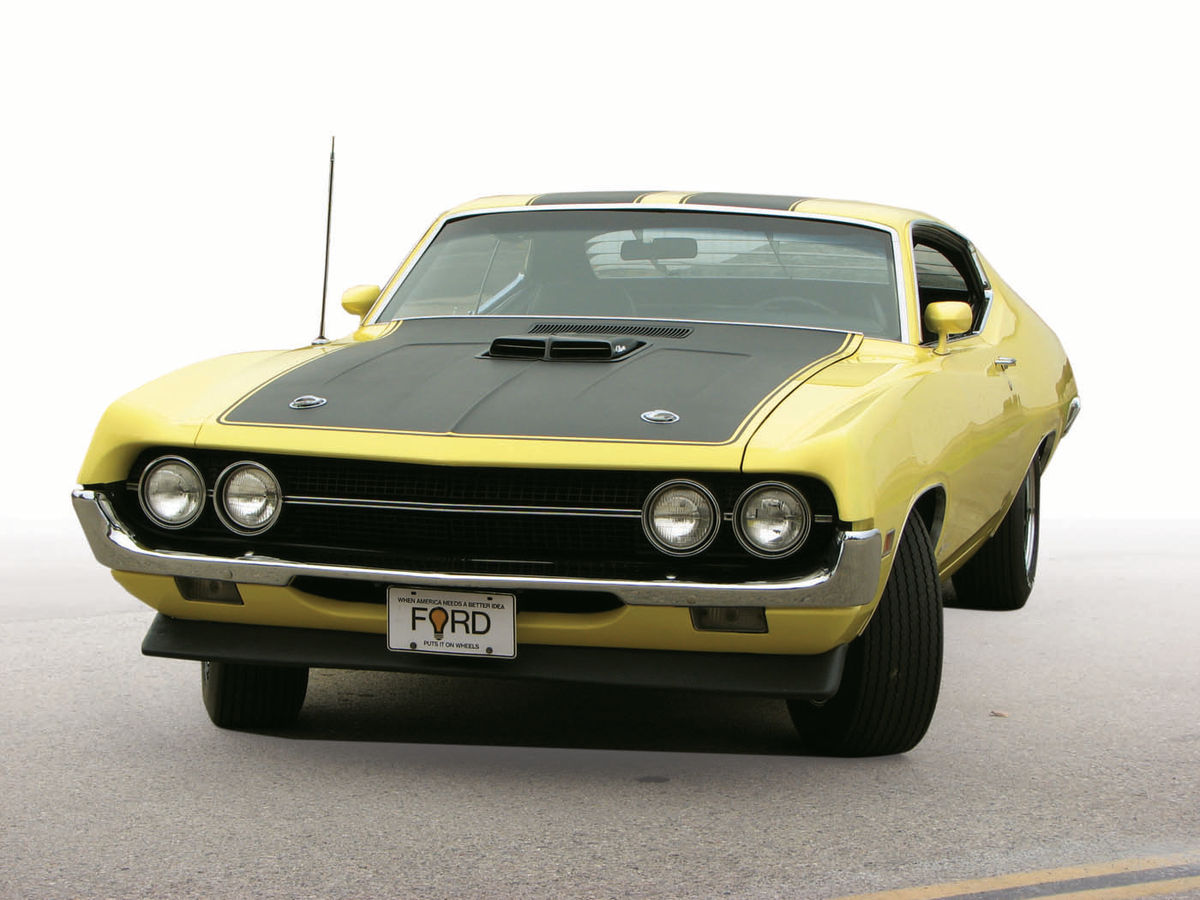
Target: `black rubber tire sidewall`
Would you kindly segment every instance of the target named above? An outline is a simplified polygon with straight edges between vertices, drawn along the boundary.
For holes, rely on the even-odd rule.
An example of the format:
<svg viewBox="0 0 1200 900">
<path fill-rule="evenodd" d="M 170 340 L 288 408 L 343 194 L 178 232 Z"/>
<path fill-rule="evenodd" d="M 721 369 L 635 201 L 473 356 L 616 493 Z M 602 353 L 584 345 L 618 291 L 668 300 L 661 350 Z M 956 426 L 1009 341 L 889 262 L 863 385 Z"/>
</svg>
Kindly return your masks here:
<svg viewBox="0 0 1200 900">
<path fill-rule="evenodd" d="M 789 710 L 806 749 L 834 756 L 869 756 L 902 753 L 914 747 L 923 737 L 932 718 L 940 686 L 943 645 L 941 590 L 931 541 L 921 517 L 914 515 L 904 530 L 880 604 L 867 628 L 848 648 L 843 680 L 836 695 L 822 705 L 802 700 L 789 700 Z"/>
<path fill-rule="evenodd" d="M 1041 527 L 1040 522 L 1041 496 L 1039 463 L 1035 459 L 1020 486 L 1009 509 L 997 530 L 953 576 L 954 594 L 953 606 L 962 608 L 999 611 L 1021 610 L 1028 598 L 1036 576 Z M 1032 524 L 1034 531 L 1031 562 L 1027 567 L 1025 560 L 1025 549 L 1027 524 L 1025 512 L 1027 492 L 1031 485 L 1034 493 Z"/>
<path fill-rule="evenodd" d="M 235 729 L 277 729 L 293 724 L 298 716 L 307 692 L 308 669 L 303 667 L 267 666 L 204 660 L 201 665 L 201 683 L 204 705 L 212 722 L 220 727 Z"/>
</svg>

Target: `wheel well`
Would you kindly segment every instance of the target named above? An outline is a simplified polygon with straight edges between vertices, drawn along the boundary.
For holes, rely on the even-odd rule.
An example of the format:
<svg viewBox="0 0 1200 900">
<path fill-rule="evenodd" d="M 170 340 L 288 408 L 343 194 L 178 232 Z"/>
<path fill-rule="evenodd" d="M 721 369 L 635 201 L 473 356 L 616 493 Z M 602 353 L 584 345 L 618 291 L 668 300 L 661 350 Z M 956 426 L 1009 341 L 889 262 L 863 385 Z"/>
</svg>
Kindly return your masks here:
<svg viewBox="0 0 1200 900">
<path fill-rule="evenodd" d="M 1056 434 L 1053 432 L 1049 432 L 1039 446 L 1034 456 L 1034 460 L 1037 462 L 1039 472 L 1044 470 L 1053 452 L 1056 448 Z"/>
<path fill-rule="evenodd" d="M 912 512 L 920 516 L 926 526 L 930 536 L 932 546 L 937 546 L 943 524 L 946 498 L 944 488 L 936 486 L 929 489 L 917 499 L 912 508 Z"/>
</svg>

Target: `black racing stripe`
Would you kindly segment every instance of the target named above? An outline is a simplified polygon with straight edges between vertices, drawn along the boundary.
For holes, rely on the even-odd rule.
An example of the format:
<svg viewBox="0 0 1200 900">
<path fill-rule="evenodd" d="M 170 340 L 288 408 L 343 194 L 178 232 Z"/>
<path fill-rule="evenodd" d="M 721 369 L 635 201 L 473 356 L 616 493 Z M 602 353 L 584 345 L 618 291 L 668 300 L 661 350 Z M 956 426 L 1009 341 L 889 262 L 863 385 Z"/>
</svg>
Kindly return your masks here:
<svg viewBox="0 0 1200 900">
<path fill-rule="evenodd" d="M 555 205 L 594 204 L 628 204 L 636 202 L 641 197 L 656 191 L 598 191 L 594 192 L 570 192 L 541 194 L 529 201 L 527 205 L 532 206 Z"/>
<path fill-rule="evenodd" d="M 788 210 L 798 203 L 811 198 L 792 196 L 714 192 L 704 192 L 689 195 L 683 202 L 690 205 L 722 206 L 777 210 Z"/>
<path fill-rule="evenodd" d="M 223 419 L 226 423 L 416 433 L 718 444 L 735 441 L 749 416 L 765 404 L 771 404 L 795 374 L 844 350 L 848 333 L 783 327 L 688 323 L 693 332 L 685 340 L 651 341 L 642 349 L 612 363 L 498 359 L 484 356 L 495 337 L 525 334 L 539 319 L 466 317 L 408 320 L 392 334 L 338 350 L 286 372 L 239 402 Z M 642 412 L 668 409 L 680 416 L 677 423 L 662 425 L 643 421 Z M 289 401 L 310 393 L 329 401 L 316 409 L 294 410 Z M 662 323 L 629 320 L 622 324 L 634 328 Z"/>
</svg>

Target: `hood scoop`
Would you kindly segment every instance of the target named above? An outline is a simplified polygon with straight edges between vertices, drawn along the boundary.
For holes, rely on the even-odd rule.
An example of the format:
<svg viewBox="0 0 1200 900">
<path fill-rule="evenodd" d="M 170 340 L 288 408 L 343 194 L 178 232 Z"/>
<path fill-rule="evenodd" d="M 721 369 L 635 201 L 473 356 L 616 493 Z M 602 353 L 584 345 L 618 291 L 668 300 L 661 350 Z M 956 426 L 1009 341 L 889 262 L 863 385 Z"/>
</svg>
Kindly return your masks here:
<svg viewBox="0 0 1200 900">
<path fill-rule="evenodd" d="M 691 327 L 679 326 L 643 325 L 619 323 L 557 322 L 537 322 L 529 330 L 530 334 L 572 335 L 581 334 L 595 334 L 682 339 L 691 335 L 693 331 Z"/>
<path fill-rule="evenodd" d="M 631 336 L 595 337 L 583 337 L 571 335 L 549 335 L 544 337 L 527 335 L 496 337 L 483 357 L 488 358 L 533 360 L 537 359 L 569 361 L 585 361 L 604 362 L 622 359 L 644 346 L 646 342 Z"/>
</svg>

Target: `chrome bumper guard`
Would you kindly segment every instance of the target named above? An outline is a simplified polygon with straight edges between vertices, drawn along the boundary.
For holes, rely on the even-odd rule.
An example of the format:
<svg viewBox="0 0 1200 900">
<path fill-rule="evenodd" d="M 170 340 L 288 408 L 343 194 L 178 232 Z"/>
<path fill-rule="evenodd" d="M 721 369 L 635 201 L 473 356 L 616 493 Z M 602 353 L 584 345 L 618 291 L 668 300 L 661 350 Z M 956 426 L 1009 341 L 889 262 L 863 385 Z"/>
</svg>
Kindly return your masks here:
<svg viewBox="0 0 1200 900">
<path fill-rule="evenodd" d="M 723 584 L 672 580 L 635 581 L 534 576 L 447 573 L 304 563 L 252 554 L 233 558 L 152 549 L 139 543 L 123 526 L 104 492 L 78 488 L 72 494 L 74 508 L 96 560 L 111 569 L 136 573 L 216 579 L 248 584 L 287 586 L 295 577 L 310 576 L 392 583 L 433 588 L 496 591 L 539 589 L 609 592 L 629 605 L 678 606 L 748 606 L 778 608 L 846 608 L 873 602 L 879 581 L 882 543 L 879 530 L 839 533 L 835 563 L 796 580 Z"/>
</svg>

